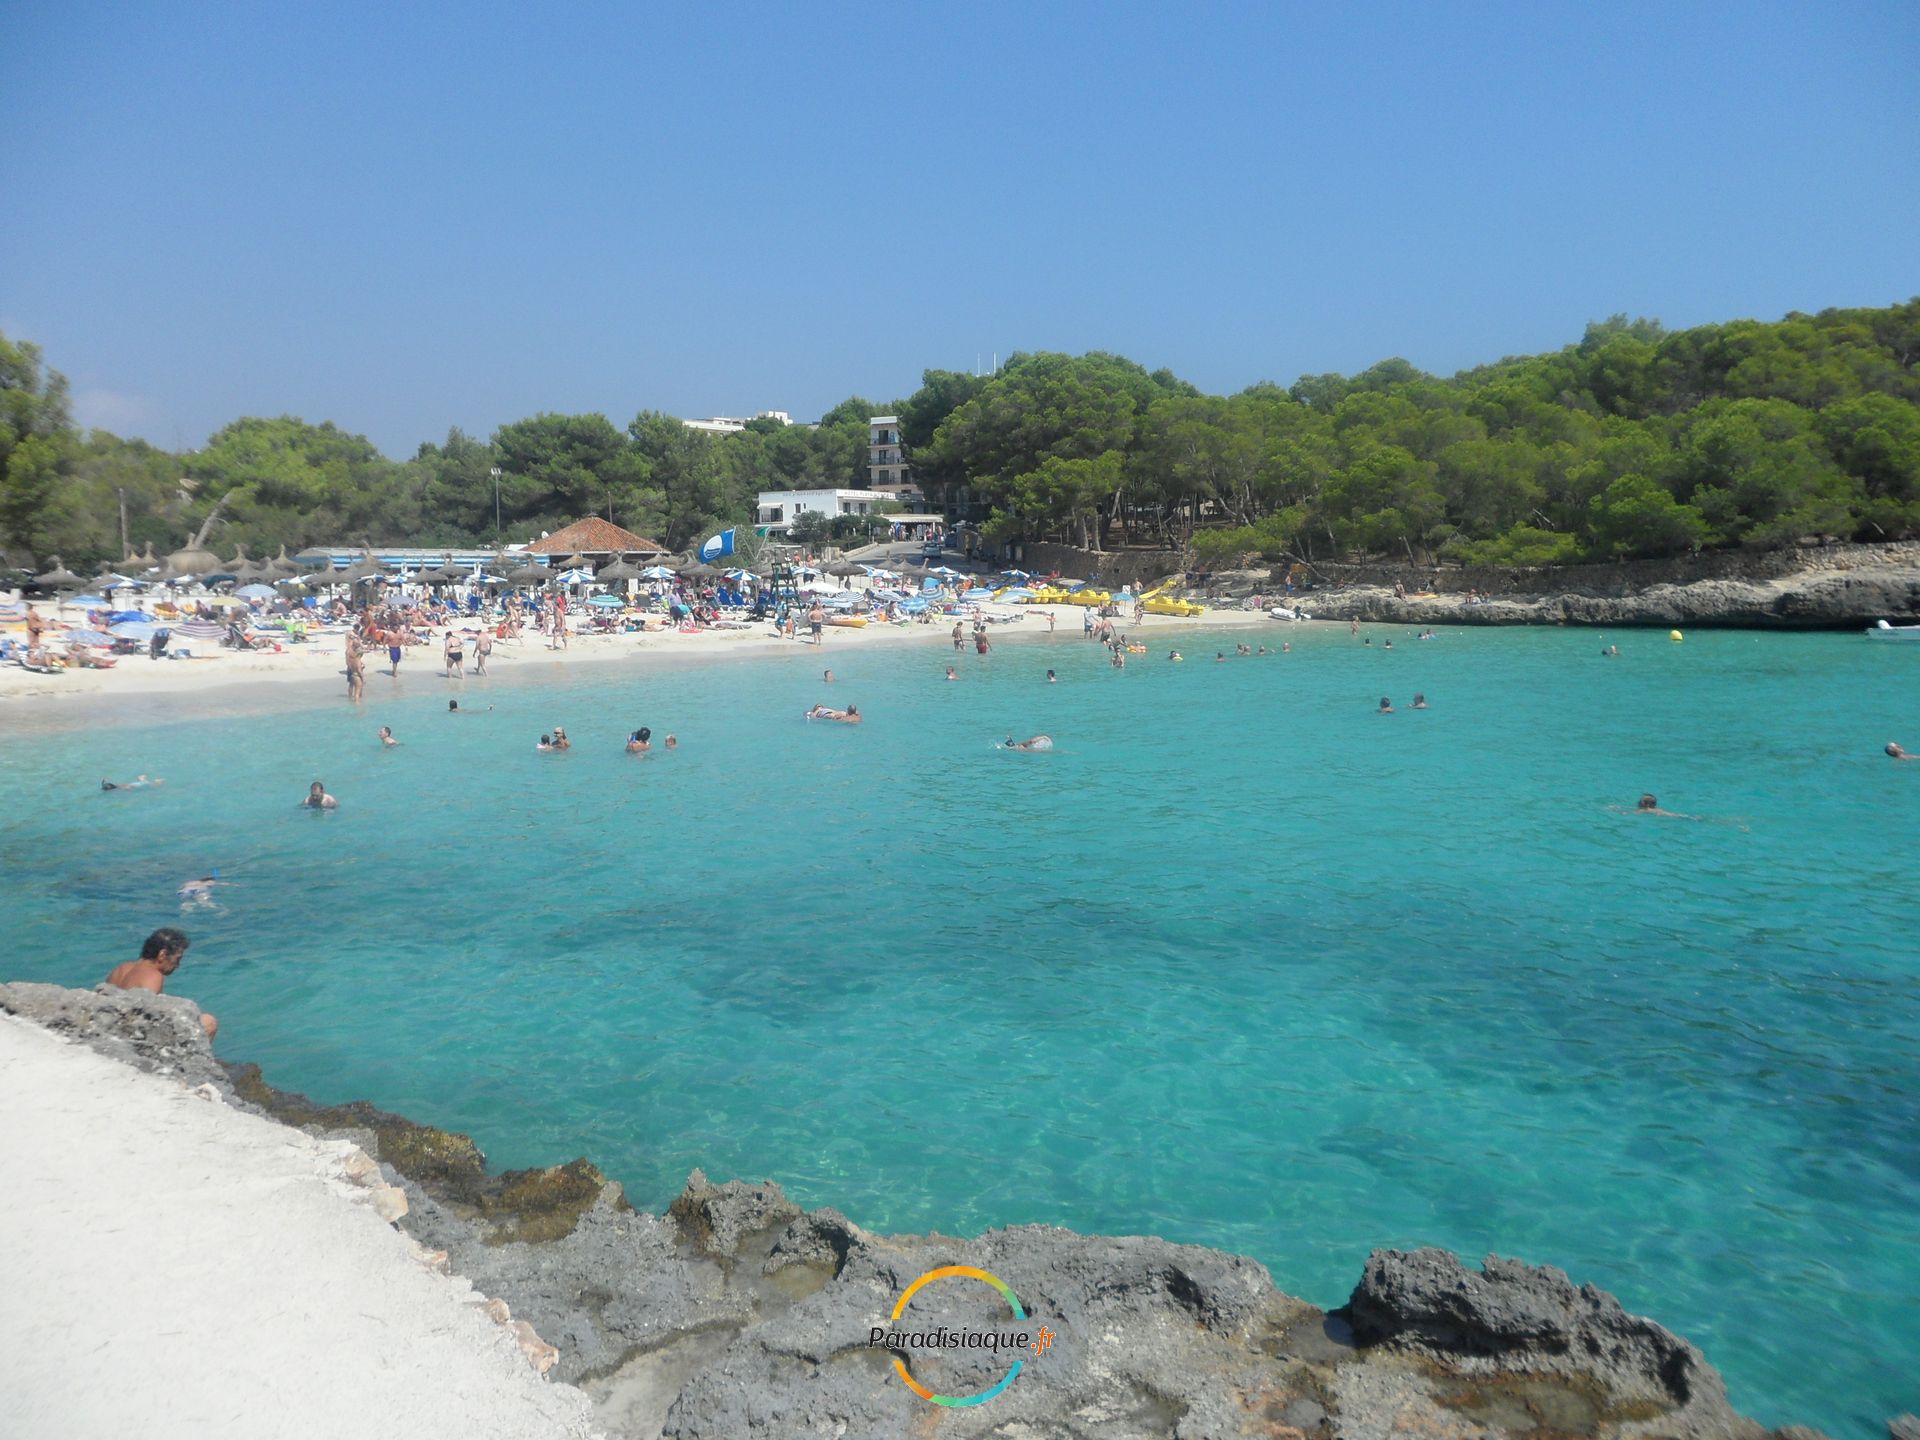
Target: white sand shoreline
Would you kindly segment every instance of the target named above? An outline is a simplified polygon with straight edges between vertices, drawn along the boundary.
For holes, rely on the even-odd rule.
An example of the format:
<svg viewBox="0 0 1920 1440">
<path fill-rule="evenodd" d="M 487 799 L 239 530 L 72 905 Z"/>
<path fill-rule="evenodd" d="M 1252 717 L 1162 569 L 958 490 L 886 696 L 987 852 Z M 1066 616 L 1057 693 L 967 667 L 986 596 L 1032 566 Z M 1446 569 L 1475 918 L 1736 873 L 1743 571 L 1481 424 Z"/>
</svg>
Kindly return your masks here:
<svg viewBox="0 0 1920 1440">
<path fill-rule="evenodd" d="M 110 670 L 72 670 L 48 677 L 16 666 L 0 667 L 0 744 L 6 737 L 82 727 L 164 724 L 346 704 L 343 634 L 321 634 L 309 643 L 278 653 L 246 653 L 196 646 L 207 658 L 153 661 L 143 656 L 126 657 Z M 443 683 L 447 698 L 469 698 L 480 704 L 490 688 L 564 682 L 581 674 L 623 664 L 652 668 L 748 659 L 816 657 L 825 669 L 839 656 L 876 646 L 917 644 L 944 650 L 950 646 L 951 619 L 928 625 L 828 627 L 822 647 L 776 636 L 764 622 L 749 630 L 575 636 L 566 650 L 551 650 L 531 631 L 520 642 L 496 642 L 488 675 L 446 679 L 436 645 L 408 647 L 401 663 L 402 680 L 426 677 Z M 1254 611 L 1221 610 L 1190 618 L 1149 615 L 1142 625 L 1117 622 L 1122 630 L 1142 635 L 1247 627 L 1293 632 Z M 1018 619 L 991 627 L 992 643 L 1047 638 L 1044 610 L 995 605 L 989 613 Z M 1056 607 L 1056 638 L 1080 640 L 1081 609 Z M 383 655 L 368 654 L 367 701 L 378 701 L 387 676 Z"/>
</svg>

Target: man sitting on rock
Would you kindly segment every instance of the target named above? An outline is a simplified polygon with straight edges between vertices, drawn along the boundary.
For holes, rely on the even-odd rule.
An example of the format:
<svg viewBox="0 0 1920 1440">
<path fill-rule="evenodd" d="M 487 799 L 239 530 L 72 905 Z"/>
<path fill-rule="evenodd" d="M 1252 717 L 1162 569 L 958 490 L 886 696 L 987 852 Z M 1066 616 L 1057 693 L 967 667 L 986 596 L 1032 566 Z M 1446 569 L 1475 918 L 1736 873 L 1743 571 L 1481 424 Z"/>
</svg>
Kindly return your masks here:
<svg viewBox="0 0 1920 1440">
<path fill-rule="evenodd" d="M 184 954 L 191 942 L 183 932 L 171 927 L 163 927 L 153 932 L 144 942 L 140 958 L 117 966 L 103 982 L 121 988 L 146 990 L 156 993 L 163 993 L 165 980 L 177 970 Z M 210 1040 L 217 1034 L 218 1022 L 214 1015 L 202 1012 L 200 1022 Z"/>
</svg>

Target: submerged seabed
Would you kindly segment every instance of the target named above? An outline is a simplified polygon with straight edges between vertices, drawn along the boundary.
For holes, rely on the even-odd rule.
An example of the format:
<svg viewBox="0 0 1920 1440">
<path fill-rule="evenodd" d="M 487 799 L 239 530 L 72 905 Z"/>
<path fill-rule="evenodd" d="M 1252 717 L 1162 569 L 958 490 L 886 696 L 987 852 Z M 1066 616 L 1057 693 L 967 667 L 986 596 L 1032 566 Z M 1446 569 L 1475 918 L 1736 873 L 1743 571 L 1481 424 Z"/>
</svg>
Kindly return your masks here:
<svg viewBox="0 0 1920 1440">
<path fill-rule="evenodd" d="M 159 923 L 182 923 L 196 943 L 174 987 L 222 1015 L 222 1053 L 260 1061 L 275 1084 L 331 1100 L 358 1097 L 473 1135 L 499 1166 L 589 1156 L 658 1208 L 697 1164 L 717 1176 L 770 1177 L 875 1229 L 962 1231 L 1026 1221 L 1207 1243 L 1259 1257 L 1282 1287 L 1326 1305 L 1342 1301 L 1370 1247 L 1429 1243 L 1559 1264 L 1701 1344 L 1747 1413 L 1865 1437 L 1920 1396 L 1920 966 L 1909 864 L 1920 848 L 1920 771 L 1879 754 L 1888 738 L 1920 749 L 1920 658 L 1843 635 L 1454 630 L 1422 643 L 1400 626 L 1301 632 L 1186 634 L 1116 673 L 1077 634 L 1004 643 L 985 659 L 938 649 L 871 650 L 645 674 L 593 672 L 552 691 L 370 675 L 368 704 L 202 724 L 12 738 L 0 744 L 0 902 L 13 923 L 6 978 L 88 983 Z M 174 887 L 217 867 L 221 909 L 179 914 Z M 639 724 L 682 737 L 679 752 L 631 759 L 619 743 Z M 1619 815 L 1645 789 L 1705 823 Z M 860 705 L 862 728 L 803 722 L 813 701 Z M 1215 649 L 1286 638 L 1295 653 L 1212 663 Z M 160 791 L 101 795 L 101 776 L 165 775 Z M 342 799 L 334 815 L 294 809 L 314 777 Z M 1053 754 L 1002 753 L 993 742 L 1044 730 Z M 558 723 L 576 740 L 568 755 L 535 754 L 533 740 Z M 498 710 L 465 720 L 443 713 L 453 693 Z M 1382 693 L 1402 707 L 1423 690 L 1431 710 L 1375 716 Z"/>
</svg>

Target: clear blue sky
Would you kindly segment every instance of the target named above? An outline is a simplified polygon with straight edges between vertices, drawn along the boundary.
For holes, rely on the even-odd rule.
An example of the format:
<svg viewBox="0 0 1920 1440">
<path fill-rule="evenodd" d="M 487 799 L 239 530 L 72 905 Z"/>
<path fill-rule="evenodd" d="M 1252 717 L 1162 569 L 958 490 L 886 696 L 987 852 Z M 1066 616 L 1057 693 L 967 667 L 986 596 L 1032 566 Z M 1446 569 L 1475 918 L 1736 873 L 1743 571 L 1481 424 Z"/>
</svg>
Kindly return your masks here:
<svg viewBox="0 0 1920 1440">
<path fill-rule="evenodd" d="M 398 458 L 457 424 L 476 434 L 541 410 L 710 414 L 781 408 L 808 419 L 853 393 L 881 402 L 913 392 L 924 367 L 968 369 L 997 349 L 1114 350 L 1218 392 L 1401 356 L 1436 373 L 1574 341 L 1588 320 L 1623 311 L 1678 325 L 1902 300 L 1920 292 L 1920 7 L 1909 0 L 1721 4 L 732 6 L 97 3 L 0 3 L 0 330 L 38 342 L 72 381 L 81 422 L 190 447 L 238 415 L 292 413 L 365 433 Z"/>
</svg>

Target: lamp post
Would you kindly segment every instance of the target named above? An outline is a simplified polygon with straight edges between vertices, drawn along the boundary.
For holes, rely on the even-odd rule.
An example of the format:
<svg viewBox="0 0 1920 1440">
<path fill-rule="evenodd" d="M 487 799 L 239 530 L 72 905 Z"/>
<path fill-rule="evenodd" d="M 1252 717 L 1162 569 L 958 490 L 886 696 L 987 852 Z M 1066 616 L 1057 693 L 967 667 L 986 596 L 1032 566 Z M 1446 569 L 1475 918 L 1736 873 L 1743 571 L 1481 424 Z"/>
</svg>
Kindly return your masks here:
<svg viewBox="0 0 1920 1440">
<path fill-rule="evenodd" d="M 500 467 L 495 466 L 490 469 L 490 473 L 495 491 L 496 511 L 496 542 L 500 537 L 501 533 L 500 514 L 500 494 L 499 487 L 502 471 Z"/>
</svg>

